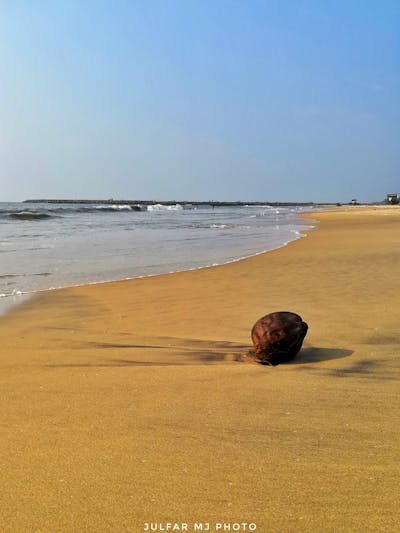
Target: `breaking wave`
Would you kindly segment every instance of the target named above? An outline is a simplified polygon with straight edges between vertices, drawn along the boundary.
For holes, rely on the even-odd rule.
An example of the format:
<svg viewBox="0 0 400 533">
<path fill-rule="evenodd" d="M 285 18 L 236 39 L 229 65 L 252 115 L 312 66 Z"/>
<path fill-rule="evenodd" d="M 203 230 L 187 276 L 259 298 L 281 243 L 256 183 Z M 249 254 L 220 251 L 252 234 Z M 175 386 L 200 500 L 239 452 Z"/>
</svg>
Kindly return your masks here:
<svg viewBox="0 0 400 533">
<path fill-rule="evenodd" d="M 89 208 L 91 207 L 86 208 L 86 211 L 93 210 L 93 209 L 99 211 L 112 211 L 110 212 L 117 211 L 117 212 L 124 211 L 139 211 L 146 210 L 144 206 L 138 205 L 127 205 L 129 204 L 123 205 L 117 204 L 115 205 L 100 205 L 93 207 L 95 208 Z"/>
<path fill-rule="evenodd" d="M 22 211 L 18 212 L 12 212 L 7 214 L 11 218 L 21 220 L 39 220 L 51 218 L 52 216 L 54 216 L 49 213 L 44 212 L 40 211 Z"/>
<path fill-rule="evenodd" d="M 180 204 L 171 205 L 157 204 L 153 204 L 155 205 L 151 205 L 147 206 L 147 210 L 150 211 L 178 211 L 183 210 L 183 206 Z"/>
</svg>

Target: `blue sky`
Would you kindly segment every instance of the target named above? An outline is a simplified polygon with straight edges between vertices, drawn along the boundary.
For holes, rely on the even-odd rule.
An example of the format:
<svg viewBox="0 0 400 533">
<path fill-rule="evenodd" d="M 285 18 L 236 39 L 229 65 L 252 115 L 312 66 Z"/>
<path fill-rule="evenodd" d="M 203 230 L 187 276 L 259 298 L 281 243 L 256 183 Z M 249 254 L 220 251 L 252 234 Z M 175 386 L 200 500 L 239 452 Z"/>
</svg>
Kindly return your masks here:
<svg viewBox="0 0 400 533">
<path fill-rule="evenodd" d="M 348 201 L 355 196 L 361 201 L 383 200 L 387 192 L 400 192 L 400 2 L 385 0 L 304 0 L 122 1 L 12 0 L 0 2 L 0 201 L 21 200 L 34 197 L 278 201 Z"/>
</svg>

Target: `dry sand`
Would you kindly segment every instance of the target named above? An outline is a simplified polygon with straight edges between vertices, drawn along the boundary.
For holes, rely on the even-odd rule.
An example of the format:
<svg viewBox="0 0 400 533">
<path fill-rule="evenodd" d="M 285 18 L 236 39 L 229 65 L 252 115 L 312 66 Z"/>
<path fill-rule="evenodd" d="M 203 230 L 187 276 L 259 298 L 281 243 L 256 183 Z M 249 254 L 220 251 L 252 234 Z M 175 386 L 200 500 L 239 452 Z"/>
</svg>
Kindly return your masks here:
<svg viewBox="0 0 400 533">
<path fill-rule="evenodd" d="M 306 237 L 278 250 L 225 266 L 164 276 L 46 292 L 0 319 L 1 449 L 0 531 L 5 532 L 142 532 L 145 522 L 185 522 L 190 533 L 194 522 L 209 522 L 212 533 L 216 523 L 257 523 L 257 532 L 395 532 L 399 526 L 399 427 L 400 207 L 372 208 L 357 207 L 313 214 L 319 226 Z M 302 352 L 293 363 L 271 367 L 236 362 L 236 357 L 250 346 L 250 328 L 259 316 L 278 309 L 298 312 L 310 326 Z"/>
</svg>

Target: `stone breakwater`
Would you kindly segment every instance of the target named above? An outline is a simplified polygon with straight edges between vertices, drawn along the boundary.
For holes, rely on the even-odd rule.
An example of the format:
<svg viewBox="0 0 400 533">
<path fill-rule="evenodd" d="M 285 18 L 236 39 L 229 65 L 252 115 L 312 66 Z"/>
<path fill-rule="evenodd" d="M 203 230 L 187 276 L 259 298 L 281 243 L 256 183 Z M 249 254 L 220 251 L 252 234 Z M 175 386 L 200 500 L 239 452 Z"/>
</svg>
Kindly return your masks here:
<svg viewBox="0 0 400 533">
<path fill-rule="evenodd" d="M 107 205 L 111 204 L 118 205 L 138 205 L 155 205 L 159 204 L 164 205 L 183 205 L 200 206 L 223 207 L 259 206 L 287 207 L 298 206 L 312 206 L 337 205 L 333 203 L 296 202 L 281 202 L 259 201 L 252 201 L 248 202 L 242 201 L 199 201 L 177 200 L 136 200 L 127 199 L 123 200 L 119 199 L 78 199 L 74 200 L 68 199 L 29 199 L 24 201 L 24 203 L 38 203 L 61 204 L 102 204 Z"/>
</svg>

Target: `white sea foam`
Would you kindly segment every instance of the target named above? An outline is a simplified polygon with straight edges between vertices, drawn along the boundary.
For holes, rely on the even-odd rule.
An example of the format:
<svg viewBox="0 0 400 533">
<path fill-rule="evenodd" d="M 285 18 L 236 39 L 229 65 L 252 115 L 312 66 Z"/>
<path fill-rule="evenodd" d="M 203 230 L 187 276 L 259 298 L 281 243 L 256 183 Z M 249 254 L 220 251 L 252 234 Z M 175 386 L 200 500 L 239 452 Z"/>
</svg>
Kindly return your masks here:
<svg viewBox="0 0 400 533">
<path fill-rule="evenodd" d="M 183 206 L 181 204 L 169 205 L 159 204 L 156 204 L 152 205 L 148 205 L 147 208 L 148 211 L 178 211 L 183 210 Z"/>
<path fill-rule="evenodd" d="M 98 205 L 94 208 L 100 211 L 132 211 L 132 207 L 130 205 L 108 204 L 106 205 Z"/>
</svg>

